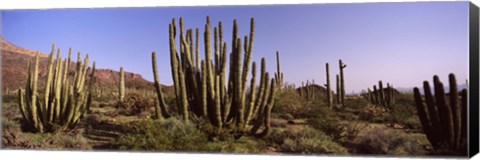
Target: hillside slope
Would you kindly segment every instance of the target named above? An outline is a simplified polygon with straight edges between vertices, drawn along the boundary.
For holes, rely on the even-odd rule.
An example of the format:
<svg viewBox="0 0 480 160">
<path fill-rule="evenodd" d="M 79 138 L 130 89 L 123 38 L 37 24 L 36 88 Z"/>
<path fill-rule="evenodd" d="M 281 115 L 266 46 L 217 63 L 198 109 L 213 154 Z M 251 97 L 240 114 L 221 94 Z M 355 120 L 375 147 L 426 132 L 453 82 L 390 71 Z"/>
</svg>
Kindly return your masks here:
<svg viewBox="0 0 480 160">
<path fill-rule="evenodd" d="M 35 51 L 23 48 L 10 43 L 0 36 L 1 54 L 2 70 L 2 93 L 8 90 L 9 92 L 18 90 L 20 87 L 25 88 L 26 81 L 27 65 L 28 60 L 33 61 L 35 54 L 39 51 Z M 107 88 L 117 88 L 119 76 L 119 72 L 111 69 L 97 69 L 95 75 L 96 81 L 96 85 Z M 125 84 L 127 88 L 144 89 L 153 89 L 153 83 L 144 79 L 141 75 L 129 72 L 125 72 Z M 48 54 L 41 53 L 40 57 L 39 74 L 39 84 L 41 88 L 44 84 L 45 79 L 47 72 L 47 64 Z M 162 90 L 171 91 L 173 88 L 167 86 L 163 86 Z M 69 70 L 73 73 L 75 65 L 73 65 L 74 61 L 71 61 L 73 67 Z M 90 67 L 92 64 L 90 62 Z M 90 60 L 93 61 L 94 59 Z"/>
</svg>

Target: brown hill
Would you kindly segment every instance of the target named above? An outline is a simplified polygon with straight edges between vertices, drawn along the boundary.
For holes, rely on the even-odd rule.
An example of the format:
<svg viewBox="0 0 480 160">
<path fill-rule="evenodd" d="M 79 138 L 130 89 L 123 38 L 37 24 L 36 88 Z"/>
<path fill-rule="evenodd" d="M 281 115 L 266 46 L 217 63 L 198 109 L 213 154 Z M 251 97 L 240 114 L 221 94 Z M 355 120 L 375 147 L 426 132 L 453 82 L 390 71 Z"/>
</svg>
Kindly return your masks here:
<svg viewBox="0 0 480 160">
<path fill-rule="evenodd" d="M 324 87 L 316 84 L 311 84 L 309 85 L 308 86 L 309 87 L 313 87 L 313 91 L 316 96 L 318 96 L 322 97 L 326 95 L 327 91 L 328 90 Z M 307 88 L 307 86 L 306 86 L 302 87 L 298 87 L 296 90 L 298 93 L 302 89 L 306 90 Z M 333 92 L 332 90 L 330 91 Z M 335 93 L 331 93 L 333 94 Z"/>
<path fill-rule="evenodd" d="M 4 93 L 7 91 L 17 91 L 20 87 L 25 88 L 26 81 L 27 65 L 28 60 L 33 61 L 35 54 L 39 51 L 35 51 L 22 48 L 12 44 L 4 39 L 0 35 L 0 39 L 2 70 L 2 92 Z M 119 72 L 114 70 L 108 69 L 97 69 L 95 74 L 96 82 L 96 86 L 99 86 L 107 88 L 117 88 L 119 81 Z M 148 81 L 144 79 L 141 75 L 129 72 L 125 72 L 125 87 L 129 88 L 142 89 L 153 89 L 153 83 Z M 42 52 L 40 56 L 39 73 L 39 83 L 40 87 L 44 85 L 45 78 L 47 73 L 47 61 L 48 55 Z M 163 86 L 162 90 L 167 91 L 172 91 L 172 88 L 167 86 Z M 70 71 L 73 74 L 75 66 L 72 61 L 72 67 Z"/>
<path fill-rule="evenodd" d="M 1 35 L 0 37 L 0 41 L 2 54 L 3 52 L 10 53 L 14 53 L 21 54 L 18 56 L 23 56 L 21 55 L 27 56 L 31 56 L 31 57 L 35 56 L 35 55 L 37 51 L 28 50 L 21 47 L 15 46 L 17 45 L 12 44 L 4 39 Z M 49 56 L 45 54 L 42 54 L 41 57 L 44 58 Z"/>
</svg>

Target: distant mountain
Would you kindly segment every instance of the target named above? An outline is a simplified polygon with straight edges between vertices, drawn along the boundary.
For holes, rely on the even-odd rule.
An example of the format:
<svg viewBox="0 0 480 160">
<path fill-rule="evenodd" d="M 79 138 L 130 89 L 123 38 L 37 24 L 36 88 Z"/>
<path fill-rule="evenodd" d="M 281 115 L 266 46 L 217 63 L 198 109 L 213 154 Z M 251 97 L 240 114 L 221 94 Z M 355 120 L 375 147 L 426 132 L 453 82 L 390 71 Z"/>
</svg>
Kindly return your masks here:
<svg viewBox="0 0 480 160">
<path fill-rule="evenodd" d="M 326 95 L 327 91 L 328 90 L 324 87 L 316 84 L 309 84 L 311 85 L 300 87 L 299 86 L 296 90 L 298 91 L 296 92 L 300 92 L 301 89 L 304 89 L 304 91 L 308 89 L 312 89 L 316 96 L 317 95 Z M 308 88 L 311 87 L 313 88 Z"/>
<path fill-rule="evenodd" d="M 11 91 L 18 90 L 20 87 L 25 88 L 26 80 L 27 68 L 27 64 L 28 60 L 33 61 L 35 55 L 38 51 L 29 50 L 12 44 L 0 36 L 0 43 L 2 60 L 2 94 L 7 90 Z M 98 86 L 110 88 L 117 88 L 119 81 L 119 72 L 111 69 L 97 69 L 95 75 L 96 81 L 96 85 Z M 153 89 L 153 83 L 144 79 L 141 75 L 129 72 L 125 72 L 125 87 L 129 88 L 144 89 Z M 41 53 L 40 57 L 39 72 L 39 83 L 40 87 L 44 86 L 46 74 L 47 74 L 47 64 L 48 54 Z M 167 91 L 172 91 L 173 87 L 163 86 L 162 90 Z M 73 74 L 75 66 L 73 61 L 69 72 Z"/>
<path fill-rule="evenodd" d="M 413 88 L 415 87 L 397 87 L 399 88 L 394 88 L 397 90 L 402 93 L 413 93 Z M 459 92 L 460 91 L 467 88 L 467 84 L 465 83 L 463 84 L 457 84 L 457 88 Z M 448 93 L 450 89 L 450 86 L 449 88 L 448 83 L 445 87 L 445 82 L 443 82 L 444 84 L 444 89 L 446 93 Z M 423 86 L 422 84 L 420 89 L 419 87 L 421 94 L 424 94 L 424 91 Z M 432 84 L 430 84 L 431 90 L 432 88 L 432 94 L 433 92 L 433 88 Z"/>
<path fill-rule="evenodd" d="M 413 93 L 413 87 L 408 88 L 410 87 L 395 87 L 395 89 L 401 93 Z"/>
</svg>

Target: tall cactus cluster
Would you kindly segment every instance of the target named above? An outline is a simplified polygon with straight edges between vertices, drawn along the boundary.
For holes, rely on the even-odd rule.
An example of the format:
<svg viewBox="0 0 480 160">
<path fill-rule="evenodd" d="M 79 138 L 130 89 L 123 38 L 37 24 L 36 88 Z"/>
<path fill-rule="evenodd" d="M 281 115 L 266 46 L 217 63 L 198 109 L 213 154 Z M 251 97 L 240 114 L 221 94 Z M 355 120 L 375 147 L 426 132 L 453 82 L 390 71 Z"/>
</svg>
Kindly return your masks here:
<svg viewBox="0 0 480 160">
<path fill-rule="evenodd" d="M 315 83 L 313 79 L 311 84 L 308 79 L 305 86 L 304 84 L 306 83 L 302 82 L 302 86 L 303 87 L 299 88 L 298 92 L 302 98 L 306 99 L 307 100 L 315 100 Z"/>
<path fill-rule="evenodd" d="M 463 89 L 459 94 L 457 87 L 455 76 L 452 72 L 449 76 L 449 82 L 450 90 L 447 98 L 445 93 L 443 84 L 436 75 L 433 78 L 434 94 L 433 96 L 428 81 L 424 81 L 423 85 L 424 93 L 424 100 L 423 100 L 418 87 L 414 87 L 414 94 L 417 111 L 418 116 L 423 127 L 423 129 L 428 139 L 436 151 L 439 152 L 456 155 L 466 155 L 467 153 L 467 108 L 467 90 Z"/>
<path fill-rule="evenodd" d="M 244 133 L 251 122 L 254 122 L 249 133 L 261 136 L 268 134 L 270 127 L 270 117 L 277 89 L 278 81 L 282 79 L 282 74 L 276 73 L 278 75 L 277 82 L 274 77 L 270 79 L 269 74 L 266 70 L 266 61 L 262 57 L 260 71 L 260 83 L 258 87 L 256 85 L 256 62 L 251 62 L 254 41 L 255 29 L 255 22 L 252 17 L 250 24 L 250 35 L 244 37 L 242 47 L 242 40 L 238 34 L 238 28 L 237 21 L 234 20 L 232 41 L 231 44 L 232 50 L 229 58 L 227 55 L 227 44 L 223 39 L 223 30 L 221 21 L 213 30 L 213 44 L 210 18 L 207 16 L 204 34 L 204 59 L 200 59 L 199 35 L 200 30 L 189 29 L 185 31 L 183 19 L 181 17 L 178 29 L 174 18 L 169 25 L 170 54 L 171 66 L 176 98 L 176 102 L 180 115 L 184 120 L 189 121 L 190 111 L 197 117 L 203 117 L 207 119 L 220 130 L 223 128 L 231 128 L 238 133 Z M 152 55 L 154 75 L 158 75 L 155 64 L 155 56 Z M 158 96 L 161 102 L 161 91 L 158 84 L 156 84 Z M 252 76 L 249 87 L 247 84 L 248 75 L 251 70 Z M 261 133 L 257 133 L 263 123 L 266 127 Z M 227 59 L 229 61 L 228 80 L 227 77 Z M 177 48 L 176 40 L 178 36 L 179 40 L 179 48 Z"/>
<path fill-rule="evenodd" d="M 64 130 L 78 123 L 80 119 L 87 111 L 91 102 L 91 97 L 92 81 L 95 69 L 95 61 L 93 64 L 93 68 L 89 75 L 91 79 L 87 85 L 87 80 L 89 59 L 88 54 L 82 64 L 80 53 L 78 53 L 78 57 L 73 78 L 69 79 L 69 74 L 72 51 L 70 48 L 68 59 L 62 61 L 60 51 L 58 49 L 56 61 L 54 58 L 55 50 L 55 45 L 53 45 L 51 53 L 48 59 L 48 68 L 43 96 L 38 95 L 39 85 L 38 87 L 39 57 L 40 53 L 36 53 L 34 64 L 31 66 L 29 61 L 27 65 L 28 71 L 27 78 L 27 82 L 25 90 L 20 88 L 18 92 L 19 96 L 18 103 L 24 122 L 35 132 L 50 132 L 60 130 Z"/>
<path fill-rule="evenodd" d="M 387 83 L 387 88 L 383 88 L 383 84 L 382 81 L 379 81 L 378 84 L 378 91 L 376 85 L 373 86 L 373 92 L 371 91 L 369 87 L 368 90 L 367 97 L 371 104 L 378 105 L 376 106 L 381 106 L 389 108 L 391 108 L 395 102 L 395 98 L 393 85 L 389 85 L 391 84 Z"/>
</svg>

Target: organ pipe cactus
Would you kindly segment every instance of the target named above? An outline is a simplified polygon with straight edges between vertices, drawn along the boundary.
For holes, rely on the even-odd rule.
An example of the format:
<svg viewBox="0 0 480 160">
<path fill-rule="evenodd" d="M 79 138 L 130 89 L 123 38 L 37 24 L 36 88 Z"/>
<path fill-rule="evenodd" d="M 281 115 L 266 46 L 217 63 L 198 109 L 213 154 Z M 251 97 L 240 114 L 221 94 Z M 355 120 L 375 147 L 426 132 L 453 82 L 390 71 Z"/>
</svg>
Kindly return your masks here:
<svg viewBox="0 0 480 160">
<path fill-rule="evenodd" d="M 382 81 L 379 81 L 379 93 L 380 105 L 383 105 L 384 107 L 385 103 L 385 98 L 383 85 Z"/>
<path fill-rule="evenodd" d="M 337 73 L 336 78 L 336 94 L 337 92 L 336 96 L 336 100 L 337 104 L 341 104 L 341 89 L 339 76 Z"/>
<path fill-rule="evenodd" d="M 309 100 L 310 94 L 311 96 L 310 88 L 310 84 L 308 80 L 307 79 L 306 85 L 304 89 L 305 89 L 305 99 Z"/>
<path fill-rule="evenodd" d="M 327 62 L 325 66 L 326 70 L 326 84 L 325 84 L 327 92 L 327 102 L 328 108 L 332 108 L 332 103 L 333 103 L 331 90 L 330 83 L 329 65 Z"/>
<path fill-rule="evenodd" d="M 163 97 L 163 94 L 161 88 L 160 81 L 157 68 L 156 54 L 154 51 L 152 54 L 152 66 L 154 77 L 154 81 L 155 89 L 157 94 L 157 98 L 156 101 L 157 105 L 155 107 L 155 112 L 156 118 L 162 120 L 166 117 L 169 117 L 169 115 L 166 109 L 167 107 L 166 103 Z"/>
<path fill-rule="evenodd" d="M 375 100 L 372 92 L 370 88 L 368 88 L 367 91 L 367 96 L 366 97 L 369 102 L 373 103 Z"/>
<path fill-rule="evenodd" d="M 304 82 L 302 82 L 301 87 L 300 89 L 299 87 L 299 95 L 302 97 L 304 97 L 305 93 L 304 92 Z"/>
<path fill-rule="evenodd" d="M 254 129 L 259 123 L 269 128 L 269 121 L 270 111 L 274 103 L 275 95 L 270 93 L 277 91 L 268 88 L 277 84 L 269 84 L 268 72 L 266 72 L 266 61 L 262 58 L 260 77 L 260 83 L 258 87 L 258 92 L 255 84 L 255 76 L 256 69 L 255 62 L 251 62 L 253 52 L 255 31 L 255 22 L 252 17 L 250 24 L 250 34 L 244 37 L 242 46 L 242 39 L 238 34 L 238 25 L 235 19 L 233 23 L 233 32 L 230 57 L 227 56 L 227 43 L 223 41 L 223 30 L 221 21 L 217 26 L 213 28 L 213 39 L 210 18 L 211 17 L 207 17 L 204 34 L 204 50 L 205 58 L 200 61 L 199 50 L 199 29 L 196 29 L 195 42 L 194 46 L 193 29 L 184 29 L 184 20 L 180 18 L 178 30 L 175 19 L 169 25 L 170 55 L 170 60 L 175 91 L 176 101 L 180 115 L 187 121 L 189 120 L 189 112 L 191 112 L 197 117 L 202 117 L 209 120 L 220 131 L 225 128 L 232 127 L 233 131 L 243 134 L 250 126 L 250 122 L 255 122 Z M 252 65 L 252 77 L 248 86 L 248 74 L 250 71 L 250 65 Z M 227 59 L 230 65 L 228 79 L 226 73 Z M 277 72 L 279 72 L 279 64 L 277 64 Z M 251 129 L 251 134 L 257 134 Z M 282 74 L 278 73 L 281 79 Z M 152 60 L 156 58 L 152 55 Z M 156 64 L 155 60 L 151 62 Z M 177 47 L 177 39 L 179 43 Z"/>
<path fill-rule="evenodd" d="M 61 130 L 65 130 L 73 126 L 78 123 L 81 117 L 85 114 L 91 103 L 91 91 L 93 82 L 92 78 L 96 69 L 91 70 L 89 84 L 86 84 L 86 80 L 88 69 L 89 58 L 87 54 L 83 64 L 79 53 L 72 82 L 69 77 L 71 51 L 68 59 L 63 61 L 61 58 L 60 50 L 58 50 L 56 60 L 54 60 L 55 45 L 53 45 L 51 53 L 48 58 L 48 68 L 46 77 L 45 88 L 43 99 L 40 99 L 38 95 L 38 80 L 39 58 L 40 53 L 36 54 L 33 66 L 31 66 L 29 61 L 27 65 L 28 70 L 26 87 L 25 90 L 20 88 L 18 93 L 19 95 L 19 106 L 24 122 L 35 132 L 51 132 Z"/>
<path fill-rule="evenodd" d="M 277 72 L 275 74 L 275 80 L 277 84 L 277 88 L 278 86 L 280 90 L 281 89 L 283 82 L 283 74 L 280 69 L 280 58 L 278 50 L 276 53 L 277 67 Z"/>
<path fill-rule="evenodd" d="M 312 80 L 312 83 L 309 88 L 310 88 L 311 98 L 311 100 L 314 100 L 315 98 L 315 82 L 316 81 Z"/>
<path fill-rule="evenodd" d="M 379 86 L 378 91 L 376 85 L 373 86 L 373 93 L 369 88 L 368 91 L 368 96 L 367 96 L 370 103 L 375 105 L 390 108 L 393 106 L 395 97 L 394 94 L 394 88 L 388 82 L 387 84 L 387 88 L 383 88 L 383 82 L 379 80 L 378 85 Z"/>
<path fill-rule="evenodd" d="M 387 84 L 387 91 L 385 99 L 386 99 L 386 104 L 384 105 L 391 107 L 392 107 L 392 106 L 394 103 L 394 89 L 392 84 L 391 86 L 388 82 Z"/>
<path fill-rule="evenodd" d="M 339 61 L 340 77 L 340 101 L 342 106 L 344 106 L 345 96 L 345 92 L 344 75 L 344 68 L 346 68 L 346 63 L 345 65 L 341 59 Z"/>
<path fill-rule="evenodd" d="M 315 100 L 315 98 L 317 91 L 316 87 L 315 82 L 313 79 L 311 83 L 308 79 L 305 86 L 305 84 L 306 83 L 302 82 L 302 86 L 301 87 L 297 89 L 297 93 L 299 93 L 300 97 L 304 98 L 306 100 Z"/>
<path fill-rule="evenodd" d="M 119 85 L 119 102 L 122 102 L 125 96 L 125 80 L 124 71 L 123 67 L 120 67 L 120 71 L 119 80 L 120 78 Z"/>
<path fill-rule="evenodd" d="M 452 72 L 449 76 L 449 81 L 450 91 L 447 99 L 446 97 L 443 84 L 436 75 L 433 77 L 434 95 L 432 93 L 428 81 L 424 81 L 423 85 L 424 93 L 424 99 L 422 99 L 419 88 L 415 87 L 414 90 L 414 95 L 417 113 L 427 138 L 430 142 L 436 151 L 444 154 L 463 155 L 467 154 L 467 109 L 467 90 L 465 89 L 458 93 L 455 76 Z"/>
<path fill-rule="evenodd" d="M 94 60 L 93 64 L 92 71 L 90 75 L 90 81 L 92 82 L 90 82 L 88 87 L 89 91 L 87 94 L 88 94 L 87 103 L 87 112 L 90 113 L 91 111 L 90 107 L 93 100 L 92 97 L 93 92 L 94 94 L 94 90 L 93 86 L 95 82 L 94 72 L 96 69 L 96 63 Z M 98 93 L 97 95 L 99 95 Z"/>
</svg>

